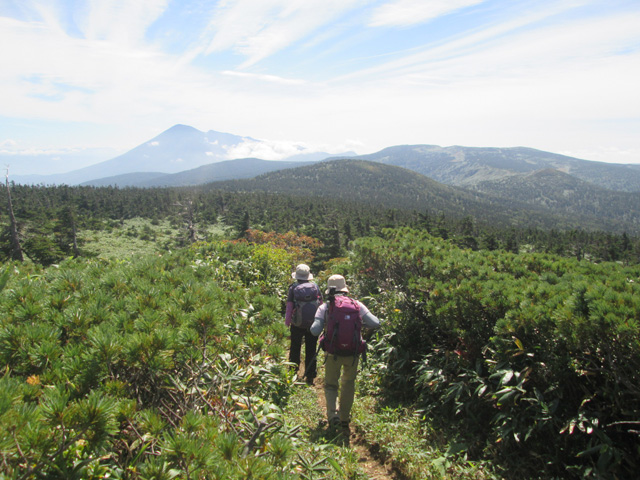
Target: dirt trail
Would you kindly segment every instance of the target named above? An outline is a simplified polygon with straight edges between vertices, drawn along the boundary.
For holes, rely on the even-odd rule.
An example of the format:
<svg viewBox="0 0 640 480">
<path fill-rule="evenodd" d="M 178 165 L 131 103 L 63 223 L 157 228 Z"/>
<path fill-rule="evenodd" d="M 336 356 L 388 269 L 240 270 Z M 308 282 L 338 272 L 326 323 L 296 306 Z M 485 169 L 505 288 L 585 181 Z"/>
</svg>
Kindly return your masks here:
<svg viewBox="0 0 640 480">
<path fill-rule="evenodd" d="M 358 463 L 367 476 L 368 480 L 400 480 L 404 478 L 398 475 L 390 466 L 379 461 L 370 451 L 367 442 L 353 425 L 348 440 L 348 444 L 358 457 Z M 319 404 L 323 412 L 326 412 L 326 404 L 322 378 L 317 378 L 314 385 Z"/>
</svg>

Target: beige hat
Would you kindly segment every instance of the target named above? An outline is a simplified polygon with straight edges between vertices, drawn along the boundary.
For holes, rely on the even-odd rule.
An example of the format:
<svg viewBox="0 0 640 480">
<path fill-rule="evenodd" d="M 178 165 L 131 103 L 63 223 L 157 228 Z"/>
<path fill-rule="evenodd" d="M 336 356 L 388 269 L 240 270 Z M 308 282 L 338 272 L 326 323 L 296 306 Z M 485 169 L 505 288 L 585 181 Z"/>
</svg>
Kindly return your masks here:
<svg viewBox="0 0 640 480">
<path fill-rule="evenodd" d="M 310 267 L 305 264 L 301 264 L 296 267 L 296 271 L 292 273 L 292 278 L 296 279 L 297 280 L 312 280 L 313 276 L 310 272 Z"/>
<path fill-rule="evenodd" d="M 345 278 L 341 275 L 336 274 L 329 277 L 327 281 L 327 289 L 325 293 L 329 294 L 331 288 L 335 288 L 335 292 L 341 292 L 348 293 L 349 291 L 346 285 Z"/>
</svg>

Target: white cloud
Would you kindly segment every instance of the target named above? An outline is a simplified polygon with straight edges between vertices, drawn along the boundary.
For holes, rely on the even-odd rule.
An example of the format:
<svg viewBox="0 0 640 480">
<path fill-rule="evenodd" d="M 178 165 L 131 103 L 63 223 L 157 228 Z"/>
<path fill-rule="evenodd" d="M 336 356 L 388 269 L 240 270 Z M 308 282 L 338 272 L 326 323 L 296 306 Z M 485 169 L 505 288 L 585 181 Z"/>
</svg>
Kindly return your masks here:
<svg viewBox="0 0 640 480">
<path fill-rule="evenodd" d="M 242 64 L 242 68 L 250 66 L 287 47 L 310 34 L 323 25 L 362 2 L 362 0 L 229 0 L 220 3 L 209 26 L 208 34 L 205 38 L 205 54 L 231 49 L 248 59 Z"/>
<path fill-rule="evenodd" d="M 562 6 L 548 9 L 457 38 L 435 46 L 428 46 L 421 51 L 344 77 L 343 82 L 377 81 L 391 89 L 411 89 L 413 94 L 447 91 L 477 89 L 477 95 L 482 95 L 483 88 L 489 91 L 504 89 L 507 96 L 512 89 L 520 89 L 519 108 L 558 108 L 558 104 L 537 96 L 548 87 L 553 98 L 558 97 L 560 101 L 580 96 L 589 102 L 596 101 L 608 92 L 620 97 L 609 105 L 603 104 L 603 113 L 621 104 L 626 108 L 638 105 L 634 99 L 630 102 L 621 99 L 627 94 L 633 97 L 629 77 L 634 78 L 640 66 L 635 60 L 634 47 L 637 41 L 637 26 L 640 22 L 640 13 L 619 15 L 546 25 L 540 23 L 561 12 Z M 613 89 L 612 82 L 622 82 Z M 523 88 L 532 88 L 528 94 Z M 627 72 L 621 78 L 620 72 Z M 561 87 L 567 90 L 556 91 Z M 505 102 L 495 104 L 504 106 Z M 516 105 L 505 105 L 512 108 Z"/>
<path fill-rule="evenodd" d="M 376 57 L 394 60 L 318 84 L 305 79 L 304 69 L 315 66 L 312 60 L 304 66 L 280 63 L 281 57 L 257 66 L 258 62 L 303 40 L 305 48 L 325 32 L 328 24 L 342 33 L 338 46 L 325 37 L 326 59 L 349 63 L 339 52 L 375 59 L 376 55 L 360 43 L 364 38 L 379 42 L 383 29 L 349 30 L 355 19 L 376 20 L 380 26 L 406 25 L 399 12 L 411 11 L 410 17 L 424 22 L 479 1 L 433 1 L 384 3 L 371 18 L 354 7 L 381 3 L 370 0 L 220 0 L 209 27 L 191 53 L 181 58 L 145 43 L 145 32 L 167 5 L 167 0 L 132 2 L 109 0 L 88 2 L 76 18 L 81 34 L 68 32 L 55 3 L 42 0 L 26 4 L 39 6 L 39 22 L 29 22 L 0 17 L 0 45 L 16 48 L 0 48 L 0 117 L 51 121 L 72 128 L 94 124 L 110 134 L 101 136 L 118 149 L 131 148 L 178 122 L 262 138 L 296 138 L 300 142 L 274 142 L 265 147 L 247 143 L 232 155 L 276 159 L 300 152 L 317 151 L 315 145 L 330 144 L 321 150 L 339 152 L 347 136 L 357 147 L 345 148 L 370 151 L 399 143 L 429 143 L 498 146 L 521 145 L 555 151 L 580 150 L 634 156 L 638 127 L 624 119 L 637 119 L 640 103 L 636 84 L 640 74 L 637 27 L 640 17 L 637 7 L 624 14 L 605 13 L 597 18 L 574 17 L 576 1 L 526 2 L 530 9 L 508 18 L 508 12 L 498 24 L 475 23 L 473 29 L 450 38 L 440 37 L 433 43 Z M 229 52 L 240 55 L 247 61 L 235 68 Z M 191 64 L 187 60 L 206 51 L 212 55 Z M 348 28 L 334 21 L 351 12 Z M 17 150 L 17 146 L 3 144 L 2 150 Z M 4 137 L 24 138 L 8 130 Z"/>
<path fill-rule="evenodd" d="M 378 7 L 373 11 L 369 22 L 369 26 L 377 27 L 386 26 L 408 26 L 426 22 L 438 17 L 449 14 L 455 11 L 482 3 L 487 0 L 395 0 Z"/>
<path fill-rule="evenodd" d="M 67 154 L 80 152 L 84 149 L 75 147 L 61 148 L 37 148 L 35 147 L 18 149 L 14 148 L 16 144 L 12 144 L 4 145 L 4 141 L 0 146 L 1 147 L 10 147 L 6 148 L 0 149 L 0 154 L 5 155 L 9 155 L 18 157 L 25 156 L 47 156 L 63 154 Z"/>
<path fill-rule="evenodd" d="M 14 140 L 8 139 L 1 142 L 0 143 L 0 148 L 13 148 L 18 146 L 18 143 Z"/>
<path fill-rule="evenodd" d="M 267 82 L 280 84 L 285 85 L 302 85 L 306 83 L 304 80 L 296 79 L 288 79 L 273 75 L 259 74 L 247 73 L 243 72 L 231 71 L 224 71 L 223 74 L 225 75 L 232 76 L 249 79 L 254 79 Z"/>
<path fill-rule="evenodd" d="M 268 160 L 280 160 L 293 155 L 304 153 L 311 153 L 309 147 L 299 142 L 277 141 L 272 141 L 266 140 L 260 141 L 256 141 L 248 139 L 244 139 L 242 143 L 232 146 L 225 147 L 228 159 L 245 158 L 253 157 Z"/>
<path fill-rule="evenodd" d="M 157 141 L 152 141 L 154 142 L 149 142 L 148 145 L 151 146 L 156 147 L 154 146 L 159 146 L 159 142 Z"/>
<path fill-rule="evenodd" d="M 146 30 L 165 10 L 169 4 L 169 0 L 140 0 L 136 1 L 126 0 L 89 0 L 85 8 L 81 8 L 77 10 L 75 19 L 87 40 L 106 41 L 117 44 L 132 46 L 140 43 Z"/>
</svg>

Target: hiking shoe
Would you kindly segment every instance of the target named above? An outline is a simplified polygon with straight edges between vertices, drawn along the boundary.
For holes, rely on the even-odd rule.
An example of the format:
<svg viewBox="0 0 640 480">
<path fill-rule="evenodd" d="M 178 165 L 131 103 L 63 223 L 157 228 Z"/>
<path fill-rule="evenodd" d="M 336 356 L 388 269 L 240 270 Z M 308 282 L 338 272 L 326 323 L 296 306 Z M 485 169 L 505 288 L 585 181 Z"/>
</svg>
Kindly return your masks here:
<svg viewBox="0 0 640 480">
<path fill-rule="evenodd" d="M 329 422 L 329 427 L 334 430 L 337 430 L 341 428 L 341 422 L 339 418 L 337 417 L 333 417 L 335 418 L 331 418 Z"/>
<path fill-rule="evenodd" d="M 310 386 L 313 386 L 314 384 L 314 380 L 316 379 L 312 378 L 306 378 L 306 384 Z"/>
<path fill-rule="evenodd" d="M 350 422 L 348 421 L 341 421 L 340 424 L 341 427 L 344 432 L 349 433 L 350 433 Z"/>
</svg>

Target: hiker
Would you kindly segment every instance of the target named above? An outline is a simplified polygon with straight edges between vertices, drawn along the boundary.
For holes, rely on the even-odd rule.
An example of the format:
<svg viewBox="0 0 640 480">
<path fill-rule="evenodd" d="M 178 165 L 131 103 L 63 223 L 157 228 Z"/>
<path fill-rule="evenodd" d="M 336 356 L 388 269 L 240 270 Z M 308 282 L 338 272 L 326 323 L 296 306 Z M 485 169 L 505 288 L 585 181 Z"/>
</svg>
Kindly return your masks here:
<svg viewBox="0 0 640 480">
<path fill-rule="evenodd" d="M 296 281 L 289 286 L 286 306 L 285 325 L 290 327 L 290 344 L 289 361 L 296 365 L 296 373 L 299 369 L 301 361 L 301 350 L 303 338 L 305 345 L 305 365 L 304 376 L 307 384 L 312 385 L 317 373 L 316 351 L 317 337 L 311 334 L 309 329 L 314 320 L 315 314 L 318 307 L 323 301 L 321 290 L 316 283 L 312 282 L 313 276 L 308 265 L 300 264 L 291 275 Z"/>
<path fill-rule="evenodd" d="M 355 383 L 360 355 L 367 348 L 361 334 L 361 326 L 377 330 L 380 326 L 380 320 L 371 313 L 364 304 L 347 296 L 349 292 L 344 277 L 340 275 L 332 275 L 328 280 L 326 293 L 329 297 L 327 302 L 319 307 L 310 330 L 313 335 L 318 336 L 324 331 L 323 338 L 320 339 L 320 345 L 326 353 L 325 364 L 325 381 L 324 386 L 328 421 L 331 428 L 342 427 L 344 431 L 349 431 L 350 414 L 355 394 Z M 339 410 L 337 403 L 339 396 Z"/>
</svg>

